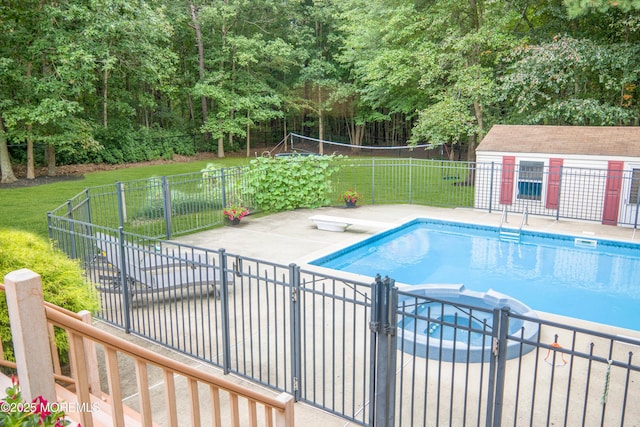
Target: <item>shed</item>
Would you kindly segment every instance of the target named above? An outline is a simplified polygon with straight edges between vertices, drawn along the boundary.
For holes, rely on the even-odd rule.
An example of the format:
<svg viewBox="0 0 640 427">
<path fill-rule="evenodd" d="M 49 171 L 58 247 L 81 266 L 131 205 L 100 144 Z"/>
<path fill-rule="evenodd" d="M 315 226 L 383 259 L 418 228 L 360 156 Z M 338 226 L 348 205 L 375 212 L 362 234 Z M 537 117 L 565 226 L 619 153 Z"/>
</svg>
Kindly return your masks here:
<svg viewBox="0 0 640 427">
<path fill-rule="evenodd" d="M 476 152 L 477 165 L 475 179 L 475 207 L 522 212 L 526 209 L 530 213 L 567 218 L 594 220 L 613 225 L 637 225 L 638 220 L 637 209 L 639 198 L 638 188 L 640 181 L 640 127 L 553 126 L 539 125 L 494 125 L 478 146 Z"/>
</svg>

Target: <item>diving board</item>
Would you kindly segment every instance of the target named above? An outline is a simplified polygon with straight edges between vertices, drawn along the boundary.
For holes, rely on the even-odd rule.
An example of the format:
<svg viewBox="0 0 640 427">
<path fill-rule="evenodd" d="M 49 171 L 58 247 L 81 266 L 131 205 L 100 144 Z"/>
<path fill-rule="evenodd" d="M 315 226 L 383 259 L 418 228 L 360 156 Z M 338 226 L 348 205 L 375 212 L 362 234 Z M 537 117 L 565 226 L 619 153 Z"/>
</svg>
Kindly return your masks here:
<svg viewBox="0 0 640 427">
<path fill-rule="evenodd" d="M 348 226 L 354 225 L 376 228 L 388 228 L 394 225 L 389 223 L 365 220 L 358 219 L 325 215 L 315 215 L 308 218 L 314 222 L 319 230 L 342 232 L 344 232 Z"/>
</svg>

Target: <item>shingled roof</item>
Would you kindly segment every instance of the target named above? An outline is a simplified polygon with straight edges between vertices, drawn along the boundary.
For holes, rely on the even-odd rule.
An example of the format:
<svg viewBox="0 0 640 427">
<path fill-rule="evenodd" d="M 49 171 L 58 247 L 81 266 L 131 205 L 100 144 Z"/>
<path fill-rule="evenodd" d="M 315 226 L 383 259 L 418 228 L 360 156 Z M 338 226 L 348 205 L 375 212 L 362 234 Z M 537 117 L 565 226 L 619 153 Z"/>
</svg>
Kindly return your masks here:
<svg viewBox="0 0 640 427">
<path fill-rule="evenodd" d="M 475 150 L 481 152 L 505 152 L 528 153 L 569 154 L 586 155 L 611 156 L 640 157 L 640 127 L 632 126 L 622 127 L 574 126 L 518 125 L 494 125 Z"/>
</svg>

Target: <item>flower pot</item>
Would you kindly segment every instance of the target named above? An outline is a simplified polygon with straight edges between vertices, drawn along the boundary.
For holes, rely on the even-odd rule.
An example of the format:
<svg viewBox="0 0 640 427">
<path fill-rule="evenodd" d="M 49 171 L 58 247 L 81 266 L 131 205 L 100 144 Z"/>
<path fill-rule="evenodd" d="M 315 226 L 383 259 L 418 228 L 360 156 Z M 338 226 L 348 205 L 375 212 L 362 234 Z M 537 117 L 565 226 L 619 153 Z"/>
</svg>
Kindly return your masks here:
<svg viewBox="0 0 640 427">
<path fill-rule="evenodd" d="M 234 218 L 232 219 L 228 219 L 229 223 L 232 225 L 238 225 L 240 222 L 240 218 Z"/>
<path fill-rule="evenodd" d="M 354 201 L 345 201 L 346 207 L 349 208 L 354 208 L 356 207 L 356 203 L 358 202 Z"/>
</svg>

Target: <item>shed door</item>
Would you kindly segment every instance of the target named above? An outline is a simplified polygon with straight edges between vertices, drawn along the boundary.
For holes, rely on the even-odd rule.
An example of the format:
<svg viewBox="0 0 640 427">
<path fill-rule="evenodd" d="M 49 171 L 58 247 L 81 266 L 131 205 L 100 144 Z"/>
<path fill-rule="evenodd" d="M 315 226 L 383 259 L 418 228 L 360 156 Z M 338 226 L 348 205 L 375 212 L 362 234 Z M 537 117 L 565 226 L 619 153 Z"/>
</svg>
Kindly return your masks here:
<svg viewBox="0 0 640 427">
<path fill-rule="evenodd" d="M 551 158 L 549 161 L 549 169 L 547 185 L 546 208 L 549 209 L 558 209 L 559 205 L 559 194 L 563 161 L 563 159 L 557 158 Z"/>
<path fill-rule="evenodd" d="M 621 194 L 620 194 L 624 164 L 622 161 L 609 161 L 605 190 L 602 223 L 608 225 L 617 225 Z"/>
<path fill-rule="evenodd" d="M 512 204 L 513 193 L 514 183 L 515 161 L 515 156 L 503 156 L 502 169 L 501 176 L 500 199 L 500 204 L 508 205 Z"/>
</svg>

